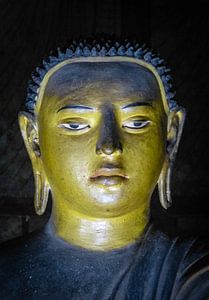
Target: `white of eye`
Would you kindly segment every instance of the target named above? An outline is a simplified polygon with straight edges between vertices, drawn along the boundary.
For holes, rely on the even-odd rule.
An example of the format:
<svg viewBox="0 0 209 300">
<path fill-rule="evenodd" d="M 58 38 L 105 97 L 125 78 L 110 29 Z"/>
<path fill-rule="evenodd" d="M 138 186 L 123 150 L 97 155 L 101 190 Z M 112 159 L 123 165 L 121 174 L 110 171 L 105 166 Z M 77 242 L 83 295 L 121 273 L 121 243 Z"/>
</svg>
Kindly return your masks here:
<svg viewBox="0 0 209 300">
<path fill-rule="evenodd" d="M 134 129 L 140 129 L 145 127 L 151 122 L 147 120 L 131 120 L 133 121 L 128 121 L 124 122 L 122 126 L 123 128 Z"/>
<path fill-rule="evenodd" d="M 77 131 L 85 129 L 91 127 L 87 124 L 71 123 L 64 123 L 60 125 L 60 127 L 65 128 L 71 130 Z"/>
</svg>

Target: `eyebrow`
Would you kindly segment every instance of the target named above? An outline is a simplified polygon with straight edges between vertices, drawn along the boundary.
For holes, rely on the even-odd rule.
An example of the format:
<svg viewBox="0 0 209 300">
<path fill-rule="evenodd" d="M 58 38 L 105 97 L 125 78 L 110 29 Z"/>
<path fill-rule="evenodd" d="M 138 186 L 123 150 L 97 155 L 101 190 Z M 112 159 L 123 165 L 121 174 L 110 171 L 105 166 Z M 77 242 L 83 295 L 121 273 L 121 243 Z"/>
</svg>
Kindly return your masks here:
<svg viewBox="0 0 209 300">
<path fill-rule="evenodd" d="M 152 104 L 153 103 L 147 102 L 138 102 L 140 101 L 132 103 L 131 103 L 127 105 L 122 107 L 122 109 L 130 108 L 130 107 L 145 106 L 149 106 L 153 107 Z"/>
<path fill-rule="evenodd" d="M 59 109 L 58 109 L 57 113 L 62 110 L 67 109 L 78 109 L 81 110 L 79 109 L 88 110 L 93 110 L 93 108 L 88 106 L 80 105 L 67 105 L 63 107 L 62 107 Z"/>
</svg>

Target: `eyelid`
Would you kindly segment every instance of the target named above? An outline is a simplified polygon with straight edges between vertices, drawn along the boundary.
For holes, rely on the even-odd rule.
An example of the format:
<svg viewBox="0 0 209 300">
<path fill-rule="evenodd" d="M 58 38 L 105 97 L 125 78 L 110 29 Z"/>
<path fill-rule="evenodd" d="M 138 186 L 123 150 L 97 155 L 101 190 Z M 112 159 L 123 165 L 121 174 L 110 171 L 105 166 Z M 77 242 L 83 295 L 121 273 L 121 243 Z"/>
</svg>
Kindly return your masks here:
<svg viewBox="0 0 209 300">
<path fill-rule="evenodd" d="M 122 124 L 122 128 L 125 130 L 132 132 L 139 132 L 145 129 L 150 125 L 151 121 L 146 119 L 141 119 L 137 118 L 139 119 L 129 119 L 123 122 Z M 138 127 L 133 124 L 133 127 L 131 123 L 135 123 L 133 122 L 138 123 L 142 123 L 142 126 L 138 125 Z"/>
<path fill-rule="evenodd" d="M 70 120 L 72 121 L 64 121 L 58 124 L 57 127 L 61 129 L 63 133 L 71 135 L 78 135 L 83 134 L 87 132 L 91 129 L 91 124 L 90 124 L 87 122 L 80 122 L 74 121 Z M 78 128 L 71 128 L 71 126 L 69 126 L 73 124 L 79 125 L 78 126 Z M 82 128 L 79 128 L 80 127 Z"/>
<path fill-rule="evenodd" d="M 124 116 L 121 118 L 122 122 L 131 121 L 151 121 L 149 122 L 153 121 L 153 118 L 152 117 L 147 115 L 148 114 L 131 114 L 130 116 L 128 115 L 129 116 Z"/>
<path fill-rule="evenodd" d="M 69 127 L 72 125 L 69 123 L 61 123 L 63 124 L 59 124 L 58 127 L 66 129 L 72 131 L 79 131 L 84 130 L 91 127 L 89 126 L 91 125 L 87 124 L 83 123 L 84 124 L 78 124 L 78 126 L 81 125 L 81 128 L 75 128 L 77 127 L 71 128 Z M 72 124 L 76 124 L 77 123 L 72 123 Z"/>
<path fill-rule="evenodd" d="M 67 123 L 89 123 L 89 119 L 80 117 L 73 116 L 71 117 L 68 116 L 58 119 L 58 124 Z"/>
<path fill-rule="evenodd" d="M 119 117 L 123 120 L 125 120 L 129 118 L 143 119 L 147 119 L 151 120 L 155 119 L 155 114 L 153 108 L 151 110 L 150 107 L 140 107 L 138 110 L 138 108 L 123 110 L 122 109 L 119 113 Z"/>
</svg>

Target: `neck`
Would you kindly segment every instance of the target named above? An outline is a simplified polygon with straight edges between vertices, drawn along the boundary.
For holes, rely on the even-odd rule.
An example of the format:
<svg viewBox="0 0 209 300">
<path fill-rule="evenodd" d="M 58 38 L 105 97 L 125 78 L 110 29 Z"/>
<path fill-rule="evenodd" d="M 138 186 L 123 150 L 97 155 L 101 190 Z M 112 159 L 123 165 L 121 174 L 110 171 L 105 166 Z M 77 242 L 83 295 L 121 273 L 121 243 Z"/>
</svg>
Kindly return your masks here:
<svg viewBox="0 0 209 300">
<path fill-rule="evenodd" d="M 79 213 L 66 207 L 63 210 L 63 202 L 61 210 L 58 205 L 53 205 L 52 222 L 54 226 L 56 235 L 67 242 L 90 250 L 106 251 L 121 248 L 135 242 L 141 236 L 148 221 L 148 215 L 147 208 L 140 208 L 119 217 L 103 218 L 93 218 Z"/>
</svg>

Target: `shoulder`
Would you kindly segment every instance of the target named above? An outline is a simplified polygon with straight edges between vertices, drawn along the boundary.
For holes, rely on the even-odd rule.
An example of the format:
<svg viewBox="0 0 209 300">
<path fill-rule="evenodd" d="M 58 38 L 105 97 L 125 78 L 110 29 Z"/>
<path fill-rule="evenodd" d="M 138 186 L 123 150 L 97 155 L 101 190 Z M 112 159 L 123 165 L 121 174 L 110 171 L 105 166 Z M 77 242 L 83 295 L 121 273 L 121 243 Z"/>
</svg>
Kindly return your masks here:
<svg viewBox="0 0 209 300">
<path fill-rule="evenodd" d="M 185 299 L 208 299 L 209 295 L 209 238 L 194 238 L 191 244 L 188 248 L 183 257 L 180 265 L 178 271 L 178 290 L 176 290 L 176 299 L 182 300 Z"/>
<path fill-rule="evenodd" d="M 149 227 L 149 229 L 145 236 L 137 255 L 138 256 L 133 267 L 129 281 L 129 290 L 141 296 L 142 299 L 154 299 L 158 300 L 165 299 L 173 300 L 202 299 L 206 299 L 209 294 L 209 238 L 183 237 L 170 237 L 160 231 Z M 149 298 L 151 294 L 153 298 Z"/>
</svg>

